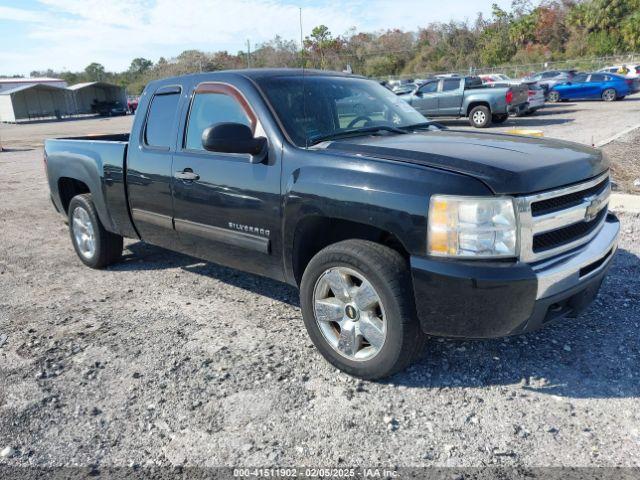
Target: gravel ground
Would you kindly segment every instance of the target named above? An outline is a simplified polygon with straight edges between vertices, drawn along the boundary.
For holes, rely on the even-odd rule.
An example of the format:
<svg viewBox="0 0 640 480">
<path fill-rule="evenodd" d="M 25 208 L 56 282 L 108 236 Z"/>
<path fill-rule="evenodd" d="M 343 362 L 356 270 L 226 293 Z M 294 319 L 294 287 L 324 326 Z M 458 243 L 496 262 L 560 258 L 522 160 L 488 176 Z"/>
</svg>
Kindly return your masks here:
<svg viewBox="0 0 640 480">
<path fill-rule="evenodd" d="M 123 262 L 103 271 L 89 270 L 75 257 L 64 222 L 50 207 L 39 150 L 0 153 L 0 464 L 43 466 L 70 465 L 128 466 L 132 465 L 243 466 L 287 465 L 498 466 L 640 466 L 640 301 L 640 216 L 622 214 L 623 230 L 621 248 L 596 303 L 579 319 L 562 321 L 534 334 L 503 340 L 468 342 L 432 340 L 419 363 L 383 383 L 357 381 L 331 368 L 313 348 L 302 324 L 297 292 L 289 286 L 202 262 L 137 242 L 128 242 Z"/>
<path fill-rule="evenodd" d="M 606 145 L 602 148 L 607 154 L 612 161 L 612 176 L 617 185 L 617 190 L 622 192 L 640 194 L 640 129 L 636 129 Z"/>
</svg>

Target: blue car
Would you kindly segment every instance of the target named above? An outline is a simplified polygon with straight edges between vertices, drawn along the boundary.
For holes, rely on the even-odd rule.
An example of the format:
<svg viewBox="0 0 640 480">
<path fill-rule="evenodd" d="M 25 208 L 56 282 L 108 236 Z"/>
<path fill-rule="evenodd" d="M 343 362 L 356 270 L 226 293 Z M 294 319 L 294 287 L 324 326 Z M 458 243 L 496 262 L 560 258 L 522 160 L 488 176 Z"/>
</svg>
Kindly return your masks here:
<svg viewBox="0 0 640 480">
<path fill-rule="evenodd" d="M 614 101 L 622 98 L 631 93 L 629 83 L 623 76 L 609 73 L 578 73 L 568 82 L 556 85 L 550 89 L 547 100 L 550 102 L 558 102 L 564 100 L 587 99 L 601 99 L 605 101 Z"/>
</svg>

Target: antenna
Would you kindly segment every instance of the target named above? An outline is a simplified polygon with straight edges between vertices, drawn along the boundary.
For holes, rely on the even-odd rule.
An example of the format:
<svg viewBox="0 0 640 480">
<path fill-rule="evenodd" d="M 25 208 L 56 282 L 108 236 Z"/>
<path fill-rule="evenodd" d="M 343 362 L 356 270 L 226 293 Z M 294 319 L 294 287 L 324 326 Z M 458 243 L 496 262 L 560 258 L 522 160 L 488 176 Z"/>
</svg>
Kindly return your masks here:
<svg viewBox="0 0 640 480">
<path fill-rule="evenodd" d="M 307 120 L 306 101 L 305 78 L 305 69 L 306 61 L 304 53 L 303 29 L 302 16 L 302 9 L 300 6 L 299 11 L 299 17 L 300 35 L 301 49 L 302 71 L 302 93 L 303 97 L 302 101 L 303 105 L 303 123 L 305 135 L 305 148 L 309 148 L 308 141 Z"/>
</svg>

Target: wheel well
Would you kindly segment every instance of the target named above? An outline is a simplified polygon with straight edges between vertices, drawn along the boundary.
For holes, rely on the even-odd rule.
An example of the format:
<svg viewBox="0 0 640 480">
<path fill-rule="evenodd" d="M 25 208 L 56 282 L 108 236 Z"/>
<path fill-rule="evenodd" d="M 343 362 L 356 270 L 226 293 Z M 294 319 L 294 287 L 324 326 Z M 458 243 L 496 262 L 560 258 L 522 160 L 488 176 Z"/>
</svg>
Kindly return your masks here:
<svg viewBox="0 0 640 480">
<path fill-rule="evenodd" d="M 490 105 L 487 102 L 477 101 L 475 102 L 470 103 L 467 109 L 467 115 L 469 115 L 472 109 L 478 106 L 484 106 L 490 109 Z"/>
<path fill-rule="evenodd" d="M 408 261 L 410 255 L 396 236 L 389 232 L 369 225 L 340 219 L 312 216 L 304 219 L 297 225 L 294 238 L 293 249 L 293 269 L 296 282 L 299 284 L 308 263 L 320 250 L 334 243 L 345 240 L 352 239 L 369 240 L 389 247 L 397 251 Z"/>
<path fill-rule="evenodd" d="M 90 193 L 88 186 L 84 183 L 75 179 L 67 177 L 61 177 L 58 182 L 58 189 L 62 205 L 64 212 L 68 212 L 69 204 L 72 198 L 79 194 Z"/>
</svg>

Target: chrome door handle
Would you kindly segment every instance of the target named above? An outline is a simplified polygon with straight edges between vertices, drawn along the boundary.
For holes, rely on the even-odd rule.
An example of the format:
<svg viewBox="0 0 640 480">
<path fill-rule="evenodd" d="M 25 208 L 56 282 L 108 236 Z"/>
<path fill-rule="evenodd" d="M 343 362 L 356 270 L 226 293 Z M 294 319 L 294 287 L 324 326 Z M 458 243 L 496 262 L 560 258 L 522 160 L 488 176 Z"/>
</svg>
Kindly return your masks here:
<svg viewBox="0 0 640 480">
<path fill-rule="evenodd" d="M 186 169 L 182 171 L 175 172 L 175 178 L 188 181 L 192 181 L 199 180 L 200 176 L 189 169 Z"/>
</svg>

